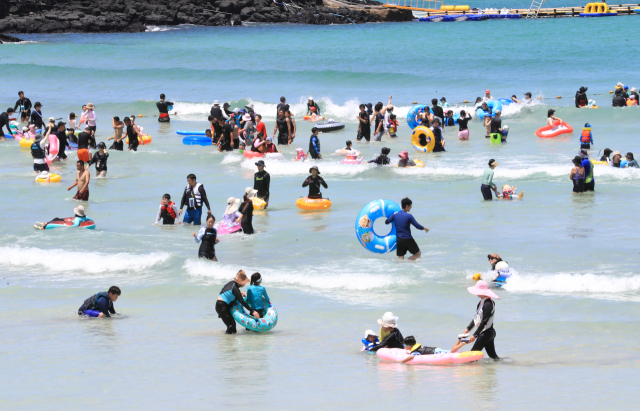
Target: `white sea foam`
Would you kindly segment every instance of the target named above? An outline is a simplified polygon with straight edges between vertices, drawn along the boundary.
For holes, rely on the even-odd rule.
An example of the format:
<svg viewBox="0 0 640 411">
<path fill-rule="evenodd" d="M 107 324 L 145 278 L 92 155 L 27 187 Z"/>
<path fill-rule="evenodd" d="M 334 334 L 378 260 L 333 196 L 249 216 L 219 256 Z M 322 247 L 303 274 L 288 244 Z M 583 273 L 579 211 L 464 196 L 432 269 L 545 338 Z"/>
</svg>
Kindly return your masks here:
<svg viewBox="0 0 640 411">
<path fill-rule="evenodd" d="M 640 288 L 640 275 L 624 276 L 585 274 L 555 273 L 557 274 L 538 274 L 516 275 L 510 277 L 504 288 L 511 292 L 534 292 L 567 293 L 610 294 L 637 292 Z"/>
<path fill-rule="evenodd" d="M 117 272 L 118 271 L 139 272 L 166 261 L 170 258 L 170 254 L 160 252 L 140 255 L 125 253 L 116 253 L 112 254 L 91 252 L 69 251 L 57 249 L 24 248 L 15 246 L 13 247 L 0 247 L 0 266 L 17 268 L 22 267 L 40 267 L 47 272 L 56 272 L 77 271 L 87 273 Z"/>
<path fill-rule="evenodd" d="M 221 162 L 221 164 L 232 164 L 241 162 L 242 160 L 246 158 L 242 155 L 235 153 L 228 153 L 230 154 L 226 154 Z"/>
</svg>

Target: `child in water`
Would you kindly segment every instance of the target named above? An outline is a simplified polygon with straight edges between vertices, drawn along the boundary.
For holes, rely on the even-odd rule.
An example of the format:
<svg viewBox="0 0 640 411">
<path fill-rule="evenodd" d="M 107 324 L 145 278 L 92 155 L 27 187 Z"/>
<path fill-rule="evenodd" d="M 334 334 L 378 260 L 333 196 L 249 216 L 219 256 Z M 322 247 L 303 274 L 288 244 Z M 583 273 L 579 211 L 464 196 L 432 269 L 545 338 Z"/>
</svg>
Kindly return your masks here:
<svg viewBox="0 0 640 411">
<path fill-rule="evenodd" d="M 247 302 L 252 309 L 256 311 L 260 314 L 260 318 L 264 317 L 265 310 L 270 306 L 270 300 L 266 291 L 265 287 L 261 286 L 262 279 L 260 273 L 256 272 L 251 277 L 251 282 L 247 289 L 246 298 Z"/>
<path fill-rule="evenodd" d="M 581 144 L 580 147 L 582 149 L 589 149 L 591 148 L 591 144 L 594 144 L 593 140 L 592 135 L 591 125 L 589 123 L 585 123 L 585 125 L 582 131 L 580 139 Z"/>
<path fill-rule="evenodd" d="M 511 187 L 510 185 L 506 184 L 502 186 L 502 198 L 505 199 L 517 199 L 515 198 L 522 200 L 524 192 L 519 193 L 521 194 L 516 194 L 516 192 L 517 186 Z"/>
<path fill-rule="evenodd" d="M 388 156 L 389 152 L 390 154 L 390 149 L 384 146 L 381 150 L 381 154 L 372 160 L 368 161 L 368 163 L 374 163 L 378 165 L 388 165 L 390 164 L 390 160 Z"/>
<path fill-rule="evenodd" d="M 397 116 L 394 114 L 390 114 L 389 117 L 389 121 L 387 125 L 387 133 L 388 137 L 393 138 L 397 138 L 397 130 L 399 126 L 399 122 L 397 120 Z"/>
<path fill-rule="evenodd" d="M 398 167 L 405 167 L 416 166 L 415 162 L 409 158 L 408 152 L 407 151 L 403 151 L 398 155 L 400 159 L 398 163 Z"/>
<path fill-rule="evenodd" d="M 362 340 L 363 345 L 364 345 L 361 351 L 371 351 L 372 347 L 373 348 L 380 344 L 379 343 L 378 335 L 376 334 L 371 330 L 367 330 L 364 334 L 365 336 Z"/>
<path fill-rule="evenodd" d="M 307 160 L 307 156 L 302 148 L 297 148 L 296 151 L 296 157 L 293 158 L 294 161 L 305 161 Z"/>
<path fill-rule="evenodd" d="M 242 154 L 246 148 L 246 146 L 244 142 L 241 142 L 239 145 L 239 153 Z"/>
<path fill-rule="evenodd" d="M 401 362 L 406 362 L 411 360 L 415 356 L 422 355 L 445 354 L 451 352 L 449 351 L 434 347 L 426 347 L 416 342 L 415 337 L 411 336 L 404 337 L 404 348 L 409 355 L 406 359 Z"/>
</svg>

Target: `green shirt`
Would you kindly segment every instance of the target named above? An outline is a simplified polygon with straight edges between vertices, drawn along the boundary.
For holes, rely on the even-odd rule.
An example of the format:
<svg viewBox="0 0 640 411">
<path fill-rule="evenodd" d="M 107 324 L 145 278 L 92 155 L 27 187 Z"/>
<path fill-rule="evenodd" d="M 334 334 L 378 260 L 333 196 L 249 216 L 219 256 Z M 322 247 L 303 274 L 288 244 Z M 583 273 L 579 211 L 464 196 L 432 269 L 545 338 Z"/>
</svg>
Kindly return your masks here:
<svg viewBox="0 0 640 411">
<path fill-rule="evenodd" d="M 496 189 L 496 185 L 492 182 L 494 174 L 494 170 L 490 168 L 486 168 L 484 172 L 483 177 L 483 182 L 482 184 L 490 186 L 494 189 Z"/>
</svg>

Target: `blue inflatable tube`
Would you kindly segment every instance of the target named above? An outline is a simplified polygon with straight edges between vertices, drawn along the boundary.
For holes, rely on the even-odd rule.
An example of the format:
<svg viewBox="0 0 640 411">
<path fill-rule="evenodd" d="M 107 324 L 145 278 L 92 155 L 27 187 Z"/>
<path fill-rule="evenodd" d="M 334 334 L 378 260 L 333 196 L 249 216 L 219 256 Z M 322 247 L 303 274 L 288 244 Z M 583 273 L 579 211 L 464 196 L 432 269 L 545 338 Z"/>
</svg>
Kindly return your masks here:
<svg viewBox="0 0 640 411">
<path fill-rule="evenodd" d="M 486 102 L 488 107 L 489 106 L 492 110 L 492 112 L 491 117 L 495 117 L 495 111 L 498 110 L 502 110 L 502 104 L 497 100 L 490 100 Z M 476 111 L 476 116 L 481 119 L 482 119 L 489 114 L 480 108 L 479 107 Z"/>
<path fill-rule="evenodd" d="M 406 119 L 407 123 L 412 130 L 416 127 L 420 125 L 421 125 L 421 121 L 416 121 L 416 117 L 420 112 L 424 111 L 427 106 L 425 105 L 413 105 L 415 106 L 411 107 L 407 114 L 407 115 Z M 431 113 L 433 114 L 432 108 L 428 108 Z"/>
<path fill-rule="evenodd" d="M 388 235 L 382 237 L 375 233 L 373 229 L 374 222 L 381 217 L 385 219 L 397 212 L 401 211 L 401 206 L 390 200 L 379 199 L 371 202 L 362 208 L 356 219 L 355 226 L 356 235 L 362 246 L 371 252 L 383 254 L 395 250 L 397 245 L 396 228 L 395 223 L 392 223 L 392 228 Z"/>
<path fill-rule="evenodd" d="M 192 145 L 211 146 L 212 144 L 212 139 L 206 136 L 187 136 L 182 139 L 184 145 Z"/>
<path fill-rule="evenodd" d="M 178 130 L 177 133 L 178 135 L 191 136 L 204 136 L 206 135 L 205 131 L 188 131 Z"/>
<path fill-rule="evenodd" d="M 265 332 L 271 330 L 277 325 L 278 317 L 276 309 L 271 304 L 265 313 L 264 317 L 257 319 L 247 314 L 239 303 L 237 302 L 231 306 L 231 312 L 234 319 L 241 326 L 256 332 Z"/>
<path fill-rule="evenodd" d="M 512 101 L 511 99 L 502 98 L 497 100 L 499 102 L 504 106 L 505 105 L 509 105 L 513 102 Z"/>
<path fill-rule="evenodd" d="M 100 311 L 92 310 L 86 310 L 84 313 L 84 315 L 91 317 L 99 317 L 100 313 L 101 313 Z"/>
</svg>

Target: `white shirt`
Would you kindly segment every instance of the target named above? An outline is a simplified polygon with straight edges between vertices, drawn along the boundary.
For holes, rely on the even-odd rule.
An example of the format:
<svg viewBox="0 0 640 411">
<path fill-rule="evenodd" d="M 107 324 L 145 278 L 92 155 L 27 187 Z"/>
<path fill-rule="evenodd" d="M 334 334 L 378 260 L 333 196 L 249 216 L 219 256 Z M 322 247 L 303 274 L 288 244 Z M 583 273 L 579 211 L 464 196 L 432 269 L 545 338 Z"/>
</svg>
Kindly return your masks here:
<svg viewBox="0 0 640 411">
<path fill-rule="evenodd" d="M 87 125 L 92 127 L 96 126 L 96 121 L 97 117 L 95 111 L 91 110 L 89 112 L 88 110 L 85 117 L 86 119 Z"/>
</svg>

